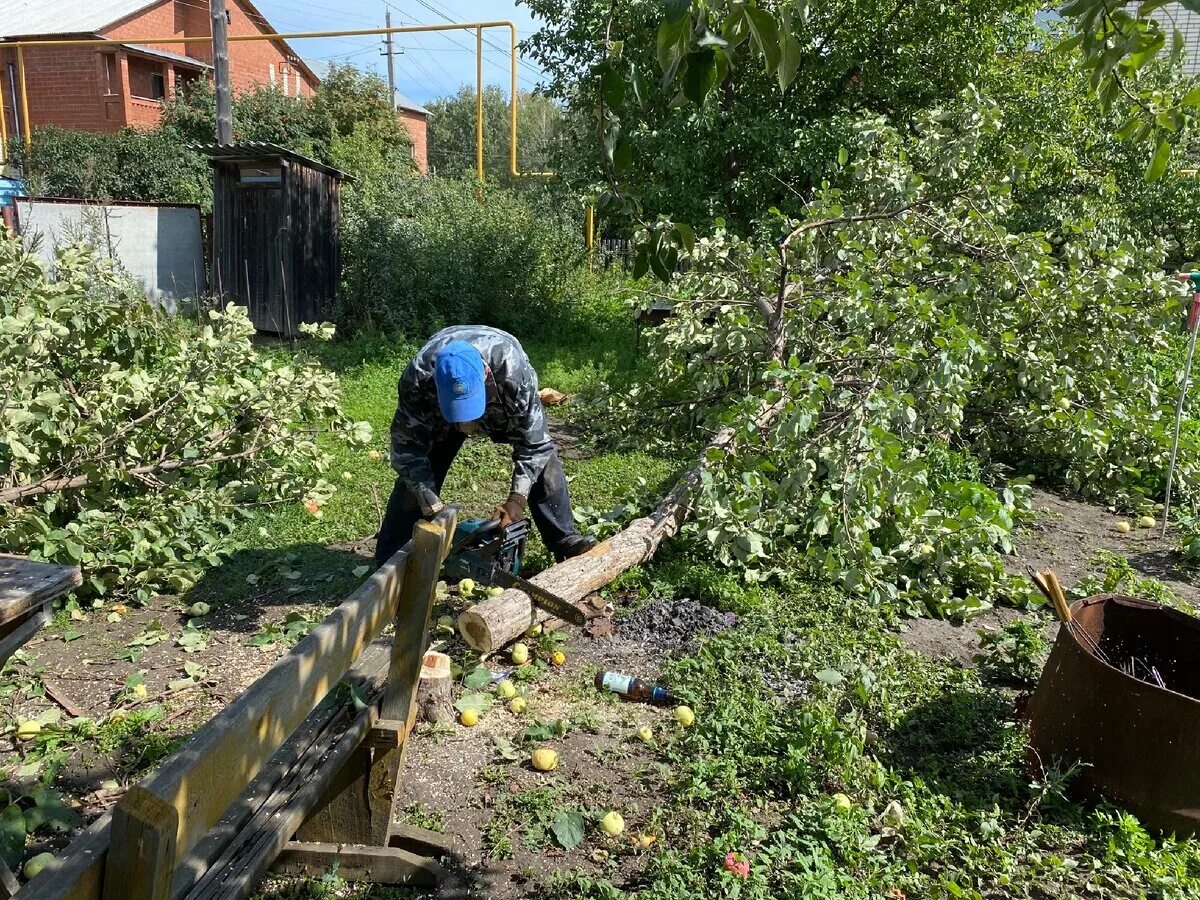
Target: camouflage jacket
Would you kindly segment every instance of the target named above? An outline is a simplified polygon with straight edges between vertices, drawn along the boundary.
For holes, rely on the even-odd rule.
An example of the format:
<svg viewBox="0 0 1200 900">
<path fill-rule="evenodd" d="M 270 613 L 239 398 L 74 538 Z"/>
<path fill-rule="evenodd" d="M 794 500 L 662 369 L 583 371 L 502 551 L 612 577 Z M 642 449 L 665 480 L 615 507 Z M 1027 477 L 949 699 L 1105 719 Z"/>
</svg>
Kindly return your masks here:
<svg viewBox="0 0 1200 900">
<path fill-rule="evenodd" d="M 514 468 L 510 490 L 527 497 L 554 451 L 538 390 L 538 377 L 517 339 L 498 328 L 471 326 L 451 326 L 434 335 L 405 369 L 399 381 L 397 409 L 391 426 L 391 465 L 405 482 L 425 500 L 438 491 L 428 456 L 434 444 L 449 436 L 453 428 L 441 415 L 433 376 L 437 353 L 452 340 L 463 340 L 478 349 L 489 369 L 486 380 L 487 408 L 481 423 L 483 433 L 497 443 L 511 444 Z"/>
</svg>

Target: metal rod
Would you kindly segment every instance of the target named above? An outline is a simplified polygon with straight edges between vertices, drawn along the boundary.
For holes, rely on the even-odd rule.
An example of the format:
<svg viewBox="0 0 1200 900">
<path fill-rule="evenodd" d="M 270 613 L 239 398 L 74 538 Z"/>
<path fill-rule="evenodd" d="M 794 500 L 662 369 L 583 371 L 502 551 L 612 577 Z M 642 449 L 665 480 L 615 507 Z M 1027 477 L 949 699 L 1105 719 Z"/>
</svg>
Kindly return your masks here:
<svg viewBox="0 0 1200 900">
<path fill-rule="evenodd" d="M 510 118 L 511 145 L 510 150 L 510 173 L 515 177 L 531 177 L 548 178 L 556 176 L 555 172 L 518 172 L 517 167 L 517 110 L 515 87 L 517 83 L 517 30 L 514 22 L 507 20 L 399 26 L 394 27 L 282 33 L 260 33 L 240 35 L 228 35 L 227 42 L 256 41 L 281 41 L 316 38 L 386 35 L 463 30 L 475 30 L 478 36 L 484 28 L 508 28 L 510 32 L 511 60 L 511 79 L 514 97 Z M 24 100 L 24 67 L 22 53 L 23 47 L 102 46 L 123 46 L 132 42 L 128 39 L 97 38 L 93 39 L 62 39 L 15 41 L 5 45 L 17 48 L 19 66 L 22 79 L 22 96 Z M 137 45 L 211 43 L 212 36 L 176 36 L 160 38 L 137 38 Z M 481 40 L 477 40 L 477 48 L 480 58 L 477 62 L 477 69 L 482 70 Z"/>
<path fill-rule="evenodd" d="M 0 81 L 0 167 L 7 161 L 7 124 L 6 120 L 4 94 L 2 81 Z M 15 105 L 16 101 L 15 90 L 12 97 L 14 104 L 14 115 L 16 111 Z M 10 76 L 11 81 L 11 66 L 7 66 Z"/>
<path fill-rule="evenodd" d="M 23 120 L 25 142 L 27 153 L 32 144 L 32 129 L 29 114 L 26 71 L 24 61 L 24 49 L 22 45 L 17 44 L 17 59 L 20 76 L 21 100 L 21 116 Z"/>
<path fill-rule="evenodd" d="M 1188 322 L 1191 332 L 1181 388 L 1175 414 L 1173 441 L 1164 501 L 1162 530 L 1160 537 L 1165 538 L 1168 527 L 1173 480 L 1177 456 L 1182 415 L 1188 389 L 1190 376 L 1199 328 L 1193 320 L 1192 313 L 1190 309 Z M 1200 291 L 1195 291 L 1196 283 L 1193 282 L 1192 308 L 1200 304 Z M 1186 280 L 1189 276 L 1176 276 Z"/>
<path fill-rule="evenodd" d="M 511 59 L 515 62 L 511 68 L 510 109 L 510 173 L 515 177 L 519 176 L 518 169 L 517 137 L 518 75 L 515 61 L 517 58 L 517 36 L 515 27 L 511 31 Z"/>
<path fill-rule="evenodd" d="M 477 165 L 477 177 L 481 183 L 485 180 L 484 167 L 483 146 L 484 142 L 483 135 L 484 124 L 483 119 L 483 30 L 480 26 L 476 29 L 477 47 L 477 58 L 476 105 L 477 121 L 476 125 L 477 137 L 476 147 Z"/>
</svg>

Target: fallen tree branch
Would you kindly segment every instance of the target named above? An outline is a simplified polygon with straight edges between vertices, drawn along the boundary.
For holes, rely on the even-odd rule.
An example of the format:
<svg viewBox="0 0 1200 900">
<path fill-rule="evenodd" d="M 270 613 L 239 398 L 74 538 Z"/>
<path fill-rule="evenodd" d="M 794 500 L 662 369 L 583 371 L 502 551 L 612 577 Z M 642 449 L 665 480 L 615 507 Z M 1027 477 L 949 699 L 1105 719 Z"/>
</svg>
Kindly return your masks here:
<svg viewBox="0 0 1200 900">
<path fill-rule="evenodd" d="M 240 452 L 198 459 L 174 459 L 126 469 L 117 469 L 105 477 L 114 477 L 124 474 L 136 477 L 239 460 L 251 457 L 294 436 L 289 433 L 262 445 L 257 445 Z M 48 493 L 77 489 L 87 486 L 93 482 L 93 475 L 79 475 L 70 477 L 53 478 L 7 488 L 0 490 L 0 503 L 14 503 Z"/>
<path fill-rule="evenodd" d="M 535 584 L 572 603 L 603 587 L 628 569 L 651 558 L 663 541 L 677 534 L 691 511 L 691 504 L 705 471 L 710 465 L 708 458 L 713 450 L 730 453 L 736 444 L 738 430 L 731 427 L 721 430 L 705 448 L 698 463 L 684 474 L 668 495 L 650 515 L 635 520 L 622 531 L 587 553 L 555 565 L 530 579 Z M 461 614 L 458 620 L 459 630 L 468 644 L 480 653 L 490 653 L 521 637 L 531 625 L 551 619 L 550 614 L 534 606 L 526 593 L 509 588 L 503 594 L 475 605 Z M 767 427 L 788 404 L 788 397 L 783 397 L 763 409 L 754 422 L 758 431 Z"/>
</svg>

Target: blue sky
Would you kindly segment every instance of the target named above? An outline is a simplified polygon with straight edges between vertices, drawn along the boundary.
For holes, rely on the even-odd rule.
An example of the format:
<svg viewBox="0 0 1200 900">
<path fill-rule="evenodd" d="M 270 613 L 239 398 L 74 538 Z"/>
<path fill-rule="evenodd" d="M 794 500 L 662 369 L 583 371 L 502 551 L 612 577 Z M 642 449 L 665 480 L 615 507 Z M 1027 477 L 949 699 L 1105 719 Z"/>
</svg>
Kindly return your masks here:
<svg viewBox="0 0 1200 900">
<path fill-rule="evenodd" d="M 333 0 L 254 0 L 256 6 L 279 32 L 358 29 L 383 26 L 386 12 L 391 11 L 393 25 L 434 24 L 449 21 L 513 20 L 517 25 L 520 40 L 537 28 L 527 9 L 507 0 Z M 473 32 L 450 32 L 444 33 L 395 35 L 397 54 L 395 62 L 397 88 L 421 104 L 456 91 L 460 85 L 475 83 L 475 37 Z M 386 77 L 386 61 L 382 54 L 382 36 L 299 40 L 293 43 L 294 49 L 321 72 L 330 61 L 348 62 Z M 509 86 L 508 31 L 497 29 L 484 32 L 484 82 Z M 532 89 L 539 80 L 539 70 L 533 62 L 524 59 L 518 67 L 520 88 Z"/>
</svg>

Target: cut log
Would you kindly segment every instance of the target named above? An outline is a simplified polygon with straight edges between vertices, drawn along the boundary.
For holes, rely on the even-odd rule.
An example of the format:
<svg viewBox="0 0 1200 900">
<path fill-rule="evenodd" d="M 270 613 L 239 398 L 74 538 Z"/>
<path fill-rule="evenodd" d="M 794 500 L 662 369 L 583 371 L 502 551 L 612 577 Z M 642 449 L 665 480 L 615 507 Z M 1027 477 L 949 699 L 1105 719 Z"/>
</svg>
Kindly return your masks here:
<svg viewBox="0 0 1200 900">
<path fill-rule="evenodd" d="M 690 498 L 703 467 L 697 466 L 688 472 L 652 514 L 634 521 L 624 530 L 586 553 L 553 566 L 529 579 L 535 584 L 570 602 L 577 602 L 607 584 L 629 568 L 651 557 L 663 540 L 676 534 L 690 510 Z M 469 645 L 480 653 L 494 652 L 522 635 L 534 624 L 552 618 L 549 613 L 534 606 L 528 595 L 516 589 L 509 589 L 497 597 L 479 603 L 464 611 L 458 619 L 459 630 Z"/>
<path fill-rule="evenodd" d="M 452 694 L 451 661 L 448 655 L 435 651 L 425 653 L 420 675 L 417 698 L 418 720 L 435 724 L 455 718 Z"/>
<path fill-rule="evenodd" d="M 706 448 L 697 465 L 687 471 L 660 505 L 648 516 L 635 520 L 625 529 L 588 552 L 553 566 L 529 580 L 573 604 L 603 587 L 628 569 L 652 557 L 661 543 L 676 534 L 691 511 L 691 500 L 712 457 L 730 452 L 739 435 L 733 428 L 725 428 Z M 466 642 L 479 653 L 491 653 L 520 637 L 531 625 L 551 619 L 551 615 L 533 605 L 528 595 L 516 589 L 508 589 L 503 594 L 475 605 L 458 616 L 458 627 Z M 786 397 L 764 408 L 755 423 L 758 429 L 765 428 L 786 405 Z"/>
</svg>

